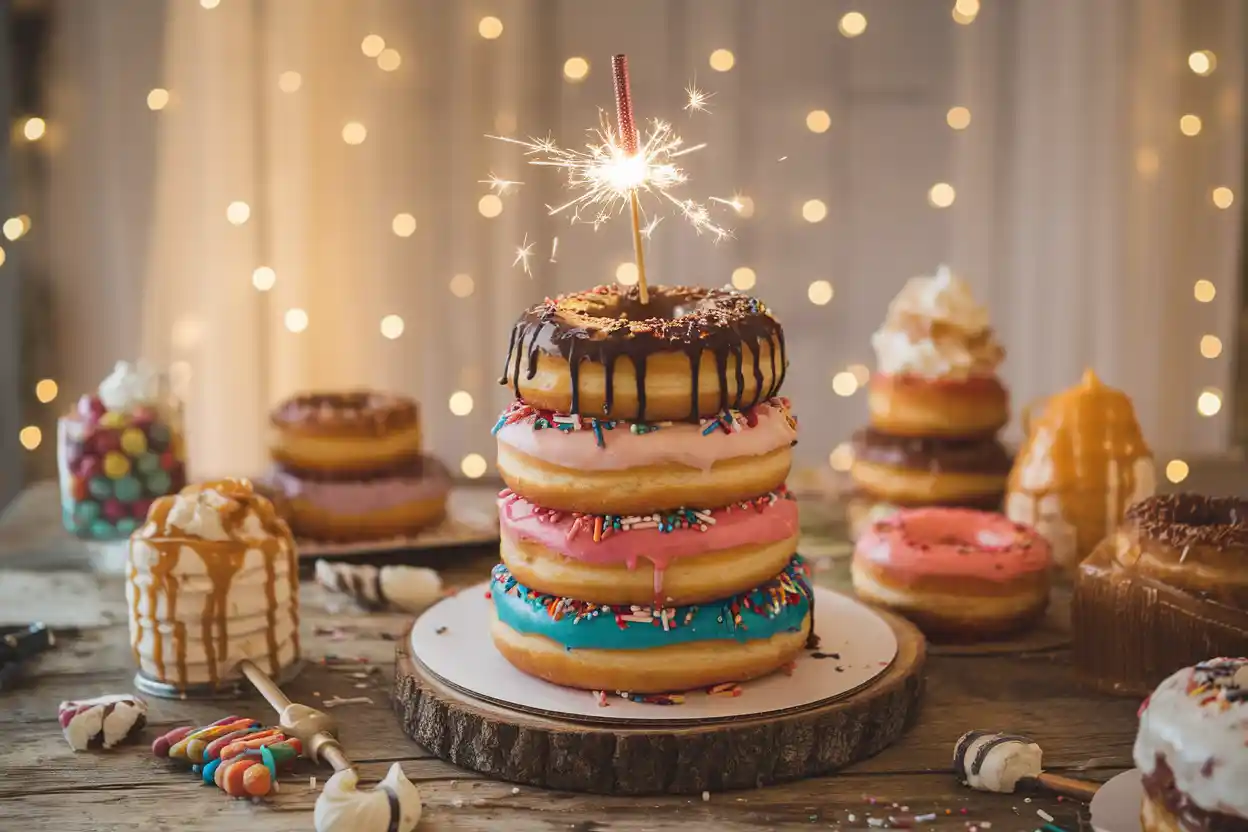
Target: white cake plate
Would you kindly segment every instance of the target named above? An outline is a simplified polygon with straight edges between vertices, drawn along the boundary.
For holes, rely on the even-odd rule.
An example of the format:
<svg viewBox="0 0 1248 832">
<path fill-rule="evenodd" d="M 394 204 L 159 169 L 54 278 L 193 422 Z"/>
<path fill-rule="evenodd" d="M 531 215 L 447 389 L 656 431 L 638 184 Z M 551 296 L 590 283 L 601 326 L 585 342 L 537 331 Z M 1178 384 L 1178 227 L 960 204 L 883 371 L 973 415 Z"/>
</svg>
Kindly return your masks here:
<svg viewBox="0 0 1248 832">
<path fill-rule="evenodd" d="M 1095 832 L 1141 832 L 1140 814 L 1143 797 L 1142 775 L 1138 769 L 1133 769 L 1116 776 L 1104 784 L 1097 792 L 1090 803 L 1091 821 Z"/>
</svg>

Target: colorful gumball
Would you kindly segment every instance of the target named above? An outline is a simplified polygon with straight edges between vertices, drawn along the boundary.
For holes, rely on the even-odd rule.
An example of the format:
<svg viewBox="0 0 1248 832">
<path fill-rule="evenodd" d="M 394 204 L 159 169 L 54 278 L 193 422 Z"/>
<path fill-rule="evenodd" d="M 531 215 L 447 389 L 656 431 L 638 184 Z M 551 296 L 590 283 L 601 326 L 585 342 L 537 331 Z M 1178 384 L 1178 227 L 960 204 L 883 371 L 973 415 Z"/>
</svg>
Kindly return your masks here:
<svg viewBox="0 0 1248 832">
<path fill-rule="evenodd" d="M 74 501 L 81 501 L 87 499 L 89 495 L 88 481 L 81 477 L 73 477 L 70 486 L 70 494 Z"/>
<path fill-rule="evenodd" d="M 102 511 L 104 518 L 115 524 L 118 521 L 127 516 L 127 509 L 118 499 L 110 499 L 103 502 Z"/>
<path fill-rule="evenodd" d="M 91 440 L 91 446 L 93 451 L 98 455 L 103 456 L 110 452 L 119 450 L 120 444 L 120 435 L 119 431 L 111 429 L 100 429 L 94 435 Z"/>
<path fill-rule="evenodd" d="M 132 476 L 126 476 L 117 480 L 113 485 L 113 491 L 118 500 L 128 504 L 132 503 L 137 500 L 142 496 L 142 485 L 136 477 Z"/>
<path fill-rule="evenodd" d="M 84 526 L 88 526 L 100 517 L 100 507 L 98 503 L 88 500 L 77 503 L 73 510 L 75 521 Z"/>
<path fill-rule="evenodd" d="M 176 466 L 177 460 L 174 454 L 170 451 L 166 451 L 160 455 L 160 466 L 162 470 L 169 472 Z"/>
<path fill-rule="evenodd" d="M 115 411 L 108 411 L 101 415 L 98 420 L 100 425 L 105 428 L 114 429 L 118 429 L 126 426 L 128 422 L 126 414 Z"/>
<path fill-rule="evenodd" d="M 131 414 L 131 420 L 133 424 L 139 427 L 145 428 L 154 422 L 157 417 L 156 411 L 150 407 L 141 405 L 134 408 Z"/>
<path fill-rule="evenodd" d="M 90 479 L 88 483 L 88 490 L 91 497 L 100 501 L 110 498 L 113 494 L 113 488 L 112 483 L 108 478 L 96 476 Z"/>
<path fill-rule="evenodd" d="M 115 522 L 115 528 L 118 535 L 128 537 L 135 531 L 138 526 L 138 522 L 132 517 L 124 517 Z"/>
<path fill-rule="evenodd" d="M 84 394 L 78 401 L 77 411 L 82 418 L 89 422 L 96 422 L 106 411 L 106 409 L 98 397 L 90 394 Z"/>
<path fill-rule="evenodd" d="M 104 455 L 103 466 L 103 470 L 106 476 L 114 480 L 119 479 L 129 474 L 131 469 L 131 463 L 129 458 L 119 451 L 111 451 Z"/>
<path fill-rule="evenodd" d="M 149 494 L 156 496 L 161 496 L 169 493 L 172 483 L 170 475 L 163 471 L 158 471 L 145 477 L 145 484 Z"/>
<path fill-rule="evenodd" d="M 163 424 L 157 423 L 151 425 L 148 429 L 148 443 L 150 448 L 157 451 L 164 451 L 170 442 L 171 433 L 168 427 Z"/>
<path fill-rule="evenodd" d="M 147 451 L 147 437 L 141 429 L 135 427 L 131 427 L 123 431 L 120 440 L 121 449 L 131 457 L 135 457 Z"/>
<path fill-rule="evenodd" d="M 142 474 L 149 474 L 161 470 L 161 463 L 160 454 L 149 451 L 140 455 L 135 461 L 135 466 Z"/>
<path fill-rule="evenodd" d="M 146 520 L 152 504 L 154 500 L 147 498 L 143 498 L 133 502 L 131 509 L 132 515 L 140 524 Z"/>
<path fill-rule="evenodd" d="M 116 533 L 115 527 L 105 519 L 98 519 L 91 523 L 90 528 L 90 533 L 92 537 L 98 540 L 107 540 L 113 538 Z"/>
<path fill-rule="evenodd" d="M 85 479 L 90 479 L 101 474 L 102 470 L 100 457 L 92 454 L 87 454 L 82 456 L 74 470 L 77 475 Z"/>
</svg>

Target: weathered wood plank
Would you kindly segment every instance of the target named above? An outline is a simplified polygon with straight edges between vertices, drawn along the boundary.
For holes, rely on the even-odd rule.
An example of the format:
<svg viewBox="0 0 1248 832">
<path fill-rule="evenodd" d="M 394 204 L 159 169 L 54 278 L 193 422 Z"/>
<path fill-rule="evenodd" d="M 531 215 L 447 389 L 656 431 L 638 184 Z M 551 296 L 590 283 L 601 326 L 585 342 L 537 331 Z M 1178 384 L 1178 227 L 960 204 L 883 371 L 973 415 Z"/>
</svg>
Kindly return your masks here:
<svg viewBox="0 0 1248 832">
<path fill-rule="evenodd" d="M 615 830 L 619 832 L 685 832 L 692 828 L 750 832 L 760 829 L 864 828 L 868 817 L 886 818 L 908 808 L 909 814 L 935 812 L 941 820 L 935 828 L 962 829 L 966 820 L 988 821 L 1001 830 L 1033 829 L 1042 823 L 1035 813 L 1043 808 L 1064 828 L 1079 828 L 1079 815 L 1088 816 L 1082 804 L 1039 796 L 1026 804 L 1020 796 L 983 795 L 960 788 L 948 774 L 893 776 L 845 774 L 762 790 L 711 795 L 705 801 L 697 797 L 606 798 L 513 787 L 508 784 L 443 775 L 437 761 L 404 764 L 404 770 L 419 786 L 425 806 L 421 832 L 449 829 L 527 832 Z M 131 788 L 48 790 L 0 797 L 0 816 L 14 828 L 55 828 L 63 832 L 92 832 L 133 827 L 137 820 L 150 829 L 207 830 L 242 827 L 275 831 L 308 831 L 317 791 L 309 787 L 306 774 L 284 778 L 281 793 L 262 805 L 230 800 L 215 789 L 191 782 L 191 775 L 156 773 Z M 371 783 L 384 774 L 387 764 L 361 765 L 363 777 Z"/>
</svg>

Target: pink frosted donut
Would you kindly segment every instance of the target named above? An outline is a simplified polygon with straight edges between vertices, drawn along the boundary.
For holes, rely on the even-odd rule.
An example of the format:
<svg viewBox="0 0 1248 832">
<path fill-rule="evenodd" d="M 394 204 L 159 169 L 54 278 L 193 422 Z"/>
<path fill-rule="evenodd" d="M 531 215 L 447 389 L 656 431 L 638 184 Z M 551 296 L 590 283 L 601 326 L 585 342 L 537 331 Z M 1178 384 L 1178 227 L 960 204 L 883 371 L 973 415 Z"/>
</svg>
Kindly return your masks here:
<svg viewBox="0 0 1248 832">
<path fill-rule="evenodd" d="M 678 509 L 642 515 L 591 515 L 540 508 L 507 489 L 499 498 L 502 559 L 519 582 L 556 595 L 603 604 L 699 604 L 728 597 L 764 583 L 784 569 L 796 550 L 799 531 L 797 503 L 783 487 L 760 497 L 712 510 Z"/>
<path fill-rule="evenodd" d="M 1001 514 L 956 508 L 927 508 L 900 511 L 873 524 L 856 544 L 852 566 L 853 585 L 860 596 L 871 602 L 894 610 L 914 620 L 930 637 L 949 640 L 972 641 L 1006 635 L 1027 627 L 1043 614 L 1048 603 L 1052 557 L 1048 543 L 1032 528 L 1011 521 Z"/>
</svg>

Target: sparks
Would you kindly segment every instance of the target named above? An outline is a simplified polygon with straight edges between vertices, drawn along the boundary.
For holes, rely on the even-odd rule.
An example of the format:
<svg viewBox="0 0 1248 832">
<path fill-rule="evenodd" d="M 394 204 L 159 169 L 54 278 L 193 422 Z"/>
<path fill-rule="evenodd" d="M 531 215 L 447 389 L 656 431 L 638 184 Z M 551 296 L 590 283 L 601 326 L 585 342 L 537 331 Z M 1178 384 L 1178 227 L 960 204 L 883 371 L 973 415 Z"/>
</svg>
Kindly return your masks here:
<svg viewBox="0 0 1248 832">
<path fill-rule="evenodd" d="M 576 195 L 562 204 L 546 206 L 550 215 L 567 214 L 571 223 L 585 223 L 597 228 L 613 217 L 628 212 L 633 191 L 662 207 L 665 203 L 672 207 L 692 225 L 697 233 L 711 233 L 717 241 L 733 236 L 732 232 L 714 222 L 707 206 L 694 200 L 676 197 L 671 190 L 687 182 L 687 176 L 676 162 L 681 157 L 704 148 L 705 143 L 686 147 L 682 138 L 674 133 L 670 124 L 658 119 L 652 120 L 647 131 L 640 137 L 637 155 L 630 156 L 624 150 L 617 131 L 610 123 L 605 112 L 600 111 L 600 125 L 589 131 L 590 140 L 583 151 L 561 148 L 551 138 L 526 140 L 497 136 L 489 138 L 518 145 L 524 149 L 531 165 L 554 167 L 566 172 L 566 187 Z M 647 216 L 647 226 L 654 218 Z"/>
<path fill-rule="evenodd" d="M 557 262 L 556 258 L 559 240 L 557 236 L 553 238 L 552 237 L 551 250 L 549 261 L 551 263 L 555 263 Z"/>
<path fill-rule="evenodd" d="M 715 93 L 707 93 L 697 87 L 695 83 L 690 83 L 685 90 L 687 97 L 687 102 L 683 108 L 691 113 L 698 112 L 704 112 L 709 114 L 710 110 L 706 103 Z"/>
<path fill-rule="evenodd" d="M 479 184 L 487 184 L 490 190 L 500 196 L 505 195 L 515 188 L 524 184 L 523 182 L 504 179 L 497 176 L 491 172 L 487 180 L 479 180 Z"/>
<path fill-rule="evenodd" d="M 709 200 L 710 201 L 725 205 L 731 208 L 739 213 L 744 208 L 744 203 L 739 195 L 734 195 L 733 197 L 726 199 L 715 197 L 710 197 Z"/>
<path fill-rule="evenodd" d="M 652 216 L 641 230 L 641 234 L 647 241 L 664 217 L 659 216 Z"/>
<path fill-rule="evenodd" d="M 521 266 L 526 275 L 532 277 L 532 272 L 530 266 L 530 261 L 537 242 L 529 243 L 526 232 L 522 245 L 517 248 L 516 258 L 513 262 L 513 267 Z"/>
</svg>

